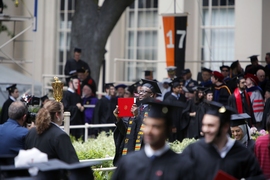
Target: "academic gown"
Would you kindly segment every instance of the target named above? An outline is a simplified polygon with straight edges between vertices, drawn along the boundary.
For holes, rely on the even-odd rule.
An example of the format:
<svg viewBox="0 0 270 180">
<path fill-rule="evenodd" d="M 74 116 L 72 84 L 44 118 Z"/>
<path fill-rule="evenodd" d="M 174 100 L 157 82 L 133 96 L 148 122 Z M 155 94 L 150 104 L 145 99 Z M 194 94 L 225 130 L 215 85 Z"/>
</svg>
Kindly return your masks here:
<svg viewBox="0 0 270 180">
<path fill-rule="evenodd" d="M 177 104 L 182 107 L 175 107 L 173 111 L 171 112 L 173 113 L 172 117 L 174 117 L 173 120 L 173 128 L 176 128 L 177 132 L 176 133 L 172 133 L 170 137 L 169 136 L 169 141 L 172 142 L 176 140 L 176 139 L 180 141 L 184 138 L 184 132 L 180 127 L 182 112 L 185 107 L 186 107 L 185 98 L 183 95 L 180 95 L 179 99 L 178 99 L 173 95 L 172 94 L 168 96 L 164 101 L 165 102 Z"/>
<path fill-rule="evenodd" d="M 117 164 L 117 168 L 113 175 L 112 180 L 193 180 L 192 173 L 188 173 L 189 171 L 193 171 L 189 168 L 192 167 L 192 162 L 185 157 L 181 155 L 177 154 L 170 149 L 160 156 L 153 159 L 146 156 L 144 149 L 129 154 L 121 158 Z"/>
<path fill-rule="evenodd" d="M 216 86 L 214 87 L 213 100 L 214 101 L 218 102 L 224 105 L 228 105 L 227 104 L 228 99 L 231 94 L 230 89 L 224 84 L 220 84 L 222 85 Z"/>
<path fill-rule="evenodd" d="M 82 100 L 78 94 L 70 92 L 71 91 L 65 91 L 64 94 L 62 101 L 64 106 L 64 111 L 66 111 L 70 112 L 71 116 L 70 117 L 70 125 L 83 125 L 84 123 L 83 112 L 80 111 L 76 105 L 77 103 L 81 103 L 83 106 Z M 82 129 L 72 129 L 71 128 L 70 133 L 78 139 L 79 138 L 84 135 L 84 130 Z"/>
<path fill-rule="evenodd" d="M 76 154 L 76 152 L 70 140 L 70 137 L 61 129 L 54 124 L 51 123 L 49 128 L 45 130 L 42 134 L 37 134 L 37 132 L 36 128 L 31 128 L 25 139 L 25 148 L 28 149 L 35 147 L 48 155 L 48 159 L 55 159 L 55 158 L 70 164 L 72 163 L 79 162 L 79 160 Z"/>
<path fill-rule="evenodd" d="M 8 113 L 8 109 L 12 102 L 15 102 L 10 98 L 8 98 L 4 103 L 2 107 L 1 114 L 0 124 L 4 124 L 8 119 L 9 118 Z"/>
<path fill-rule="evenodd" d="M 97 103 L 94 111 L 93 122 L 95 124 L 100 124 L 115 123 L 116 121 L 116 119 L 113 113 L 114 109 L 116 108 L 117 102 L 117 98 L 115 97 L 111 97 L 111 99 L 106 98 L 108 97 L 103 96 L 102 97 Z M 111 130 L 112 132 L 116 128 L 112 127 L 108 127 L 106 128 L 99 128 L 99 132 L 103 131 L 108 132 Z"/>
<path fill-rule="evenodd" d="M 199 122 L 196 121 L 196 115 L 194 116 L 190 116 L 190 113 L 195 112 L 197 111 L 199 104 L 194 102 L 194 99 L 192 99 L 187 102 L 187 107 L 183 110 L 182 114 L 182 118 L 181 125 L 180 125 L 182 129 L 186 129 L 186 137 L 189 138 L 198 138 L 200 134 L 199 133 Z"/>
<path fill-rule="evenodd" d="M 213 180 L 219 169 L 229 174 L 237 179 L 241 179 L 241 178 L 257 180 L 265 179 L 260 168 L 260 166 L 257 160 L 252 152 L 243 146 L 243 145 L 236 141 L 224 158 L 221 158 L 219 154 L 213 145 L 205 143 L 205 139 L 202 139 L 197 142 L 190 145 L 183 151 L 183 155 L 189 157 L 194 163 L 194 167 L 192 167 L 192 172 L 194 176 L 194 180 Z"/>
<path fill-rule="evenodd" d="M 270 114 L 270 98 L 268 98 L 265 103 L 264 112 L 263 113 L 263 117 L 261 123 L 261 125 L 262 129 L 266 129 L 266 123 L 267 119 Z"/>
<path fill-rule="evenodd" d="M 200 134 L 202 126 L 202 121 L 203 117 L 208 110 L 211 106 L 210 107 L 209 101 L 205 100 L 199 104 L 197 109 L 196 112 L 195 121 L 198 126 L 197 128 L 198 132 L 197 131 L 198 137 L 195 138 L 198 138 L 202 136 Z"/>
<path fill-rule="evenodd" d="M 246 113 L 252 117 L 247 121 L 249 121 L 248 123 L 250 127 L 251 125 L 256 123 L 256 121 L 254 115 L 253 108 L 248 106 L 249 103 L 251 106 L 251 102 L 248 103 L 246 97 L 242 99 L 243 114 L 244 113 Z M 228 101 L 228 106 L 232 107 L 234 109 L 239 113 L 237 109 L 236 99 L 234 94 L 233 94 L 229 96 Z M 250 101 L 249 98 L 248 100 Z"/>
<path fill-rule="evenodd" d="M 123 118 L 116 122 L 116 127 L 114 133 L 114 139 L 116 151 L 115 152 L 115 156 L 113 161 L 114 165 L 116 164 L 119 159 L 122 155 L 124 147 L 125 148 L 126 148 L 127 153 L 133 152 L 135 149 L 136 140 L 142 124 L 145 112 L 148 112 L 148 107 L 142 108 L 140 108 L 144 105 L 141 105 L 137 108 L 139 108 L 139 112 L 137 117 L 132 117 L 128 119 L 128 122 L 123 120 Z M 143 139 L 141 142 L 141 147 L 143 147 Z M 126 133 L 128 129 L 129 133 Z"/>
</svg>

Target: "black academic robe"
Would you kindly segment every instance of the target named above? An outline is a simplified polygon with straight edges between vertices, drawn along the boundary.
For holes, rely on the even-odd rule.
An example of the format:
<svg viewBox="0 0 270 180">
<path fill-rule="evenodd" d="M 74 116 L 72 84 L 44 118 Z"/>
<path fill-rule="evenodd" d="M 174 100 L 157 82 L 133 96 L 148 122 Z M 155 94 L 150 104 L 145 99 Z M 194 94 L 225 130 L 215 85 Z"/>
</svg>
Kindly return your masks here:
<svg viewBox="0 0 270 180">
<path fill-rule="evenodd" d="M 102 124 L 115 123 L 116 121 L 116 119 L 113 113 L 114 109 L 116 108 L 117 102 L 117 98 L 115 97 L 111 97 L 111 99 L 106 98 L 108 97 L 103 96 L 102 97 L 97 103 L 95 107 L 93 119 L 93 123 L 96 124 Z M 99 132 L 103 131 L 108 132 L 111 130 L 112 132 L 116 128 L 112 127 L 108 127 L 106 128 L 99 128 Z"/>
<path fill-rule="evenodd" d="M 250 105 L 249 104 L 251 105 L 250 99 L 248 99 L 249 101 L 248 103 L 246 97 L 245 97 L 241 99 L 243 100 L 242 101 L 243 113 L 247 113 L 247 114 L 252 117 L 248 120 L 248 122 L 249 126 L 253 126 L 251 125 L 256 123 L 256 121 L 254 115 L 253 108 L 248 106 Z M 237 108 L 236 99 L 234 94 L 233 94 L 229 96 L 228 101 L 228 106 L 232 107 L 234 109 L 239 113 Z"/>
<path fill-rule="evenodd" d="M 128 122 L 121 119 L 117 122 L 116 123 L 116 128 L 114 132 L 114 140 L 116 149 L 115 154 L 114 161 L 113 159 L 114 166 L 116 163 L 122 155 L 124 147 L 125 148 L 127 148 L 127 153 L 133 152 L 135 149 L 136 139 L 138 138 L 138 134 L 140 130 L 141 126 L 143 122 L 144 114 L 149 110 L 147 105 L 145 108 L 140 108 L 144 105 L 141 105 L 137 108 L 139 109 L 137 117 L 132 117 L 128 119 Z M 140 144 L 142 148 L 143 146 L 143 139 Z M 127 134 L 127 131 L 128 127 L 130 132 L 131 133 Z"/>
<path fill-rule="evenodd" d="M 83 112 L 80 111 L 76 105 L 77 103 L 81 103 L 82 106 L 83 104 L 81 97 L 76 93 L 73 93 L 69 91 L 65 91 L 64 94 L 62 101 L 64 106 L 64 111 L 66 111 L 70 112 L 71 116 L 70 117 L 70 125 L 83 125 L 84 123 L 84 119 Z M 75 136 L 77 139 L 83 136 L 84 134 L 84 130 L 82 129 L 71 129 L 70 131 L 71 135 Z"/>
<path fill-rule="evenodd" d="M 261 123 L 261 125 L 262 129 L 266 129 L 266 124 L 268 116 L 269 118 L 270 112 L 270 98 L 268 98 L 265 103 L 264 112 L 263 113 L 263 117 Z"/>
<path fill-rule="evenodd" d="M 2 107 L 1 114 L 0 124 L 4 124 L 8 119 L 9 118 L 8 113 L 8 109 L 12 102 L 15 102 L 10 98 L 8 98 L 4 103 Z"/>
<path fill-rule="evenodd" d="M 88 70 L 89 74 L 90 77 L 91 72 L 89 66 L 85 61 L 81 60 L 76 61 L 75 59 L 70 59 L 68 60 L 67 61 L 65 65 L 65 70 L 64 68 L 65 75 L 70 76 L 72 74 L 76 73 L 77 70 L 82 68 L 86 70 Z M 66 78 L 66 82 L 68 85 L 68 83 L 70 79 L 71 78 Z M 70 72 L 75 71 L 72 73 Z"/>
<path fill-rule="evenodd" d="M 173 113 L 172 117 L 174 117 L 173 120 L 173 128 L 176 128 L 177 132 L 176 133 L 172 133 L 169 138 L 169 141 L 172 142 L 176 140 L 182 141 L 180 140 L 182 140 L 184 136 L 184 132 L 180 127 L 180 123 L 183 109 L 186 107 L 185 97 L 182 95 L 181 94 L 178 100 L 174 95 L 170 94 L 165 100 L 164 98 L 164 102 L 172 103 L 177 104 L 181 107 L 175 107 L 173 111 L 170 113 Z"/>
<path fill-rule="evenodd" d="M 194 138 L 198 138 L 202 136 L 200 134 L 202 126 L 202 121 L 203 117 L 208 110 L 209 108 L 210 110 L 210 104 L 209 104 L 210 102 L 206 100 L 205 100 L 199 104 L 196 111 L 195 121 L 197 126 L 196 129 L 199 131 L 197 132 L 198 136 Z"/>
<path fill-rule="evenodd" d="M 36 128 L 31 128 L 25 139 L 25 148 L 28 149 L 35 147 L 41 151 L 42 152 L 47 154 L 48 155 L 48 159 L 58 159 L 65 162 L 70 164 L 72 163 L 79 162 L 76 152 L 72 144 L 69 136 L 61 129 L 55 125 L 50 123 L 50 127 L 41 134 L 37 134 L 37 132 Z"/>
<path fill-rule="evenodd" d="M 190 145 L 183 151 L 183 155 L 190 158 L 194 163 L 194 167 L 192 167 L 192 172 L 194 176 L 194 180 L 213 180 L 219 170 L 221 170 L 238 179 L 242 179 L 241 178 L 258 180 L 265 179 L 260 168 L 260 166 L 256 158 L 252 152 L 243 146 L 243 145 L 236 141 L 224 158 L 221 158 L 215 147 L 211 144 L 207 144 L 204 139 L 202 139 Z"/>
<path fill-rule="evenodd" d="M 113 175 L 112 180 L 193 180 L 192 173 L 187 173 L 191 170 L 190 167 L 192 167 L 192 162 L 185 157 L 176 153 L 169 149 L 169 150 L 159 157 L 152 159 L 146 156 L 144 149 L 136 152 L 133 152 L 121 158 L 117 164 L 117 168 Z"/>
<path fill-rule="evenodd" d="M 198 138 L 200 134 L 198 133 L 200 132 L 199 127 L 199 122 L 196 121 L 196 115 L 194 116 L 190 116 L 190 113 L 196 112 L 200 103 L 195 103 L 194 99 L 188 100 L 186 108 L 183 110 L 182 115 L 182 120 L 180 124 L 180 125 L 182 129 L 186 129 L 186 137 L 189 138 Z"/>
<path fill-rule="evenodd" d="M 224 105 L 228 105 L 227 104 L 228 99 L 231 94 L 230 89 L 224 84 L 222 84 L 218 86 L 214 86 L 213 98 L 213 102 L 214 101 L 218 102 Z"/>
</svg>

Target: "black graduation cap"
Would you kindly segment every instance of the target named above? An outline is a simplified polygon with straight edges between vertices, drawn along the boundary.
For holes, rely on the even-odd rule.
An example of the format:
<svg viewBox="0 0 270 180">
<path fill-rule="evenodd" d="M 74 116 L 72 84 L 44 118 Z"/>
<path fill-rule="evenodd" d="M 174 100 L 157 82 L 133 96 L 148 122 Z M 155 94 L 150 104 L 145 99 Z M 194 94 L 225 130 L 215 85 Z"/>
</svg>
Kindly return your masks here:
<svg viewBox="0 0 270 180">
<path fill-rule="evenodd" d="M 83 68 L 80 68 L 75 71 L 78 73 L 85 73 L 87 71 Z"/>
<path fill-rule="evenodd" d="M 127 91 L 128 91 L 132 94 L 136 91 L 136 87 L 135 84 L 133 84 L 127 87 Z"/>
<path fill-rule="evenodd" d="M 40 103 L 40 98 L 38 97 L 32 96 L 30 99 L 30 100 L 28 104 L 29 105 L 39 105 Z"/>
<path fill-rule="evenodd" d="M 35 178 L 31 178 L 31 176 L 28 171 L 30 167 L 31 166 L 17 167 L 13 166 L 15 165 L 3 165 L 5 166 L 0 166 L 0 178 L 1 176 L 4 179 L 33 179 Z M 3 174 L 3 177 L 2 176 Z"/>
<path fill-rule="evenodd" d="M 235 61 L 231 64 L 230 69 L 234 69 L 238 67 L 239 61 L 240 60 L 237 60 Z"/>
<path fill-rule="evenodd" d="M 48 174 L 52 175 L 56 173 L 55 172 L 63 170 L 67 170 L 69 172 L 68 175 L 68 179 L 70 180 L 74 180 L 81 179 L 79 180 L 89 179 L 93 179 L 93 173 L 90 167 L 95 165 L 102 164 L 102 162 L 100 161 L 81 162 L 70 164 L 68 164 L 57 159 L 52 159 L 47 162 L 37 163 L 30 164 L 30 166 L 35 167 L 37 167 L 39 170 L 40 171 L 38 175 L 39 178 L 44 178 L 45 176 L 47 180 L 48 176 Z"/>
<path fill-rule="evenodd" d="M 240 126 L 238 125 L 243 125 L 247 124 L 247 119 L 248 119 L 252 118 L 246 113 L 241 113 L 243 114 L 235 114 L 231 115 L 231 127 Z"/>
<path fill-rule="evenodd" d="M 140 80 L 136 82 L 134 84 L 135 87 L 142 86 L 142 80 Z"/>
<path fill-rule="evenodd" d="M 258 61 L 258 58 L 256 58 L 260 55 L 254 55 L 247 57 L 252 61 L 250 62 Z"/>
<path fill-rule="evenodd" d="M 156 81 L 147 80 L 145 79 L 141 79 L 143 83 L 142 82 L 142 86 L 146 86 L 147 87 L 155 94 L 161 93 L 160 89 Z"/>
<path fill-rule="evenodd" d="M 12 85 L 7 87 L 6 89 L 9 93 L 10 92 L 16 89 L 17 88 L 16 85 L 18 84 L 12 84 Z"/>
<path fill-rule="evenodd" d="M 116 86 L 115 87 L 116 91 L 118 88 L 126 88 L 128 86 L 124 84 L 119 84 Z"/>
<path fill-rule="evenodd" d="M 41 97 L 40 98 L 40 99 L 43 103 L 46 99 L 48 99 L 50 98 L 46 95 L 48 94 L 45 95 Z"/>
<path fill-rule="evenodd" d="M 155 100 L 157 99 L 147 99 L 147 102 L 144 103 L 149 105 L 148 117 L 157 118 L 163 118 L 169 121 L 172 118 L 173 114 L 172 112 L 175 108 L 180 107 L 184 108 L 185 107 L 185 103 L 177 103 L 169 102 L 171 103 Z"/>
<path fill-rule="evenodd" d="M 229 122 L 231 118 L 231 114 L 235 114 L 236 112 L 233 108 L 228 106 L 224 106 L 224 105 L 218 102 L 212 101 L 208 104 L 210 104 L 210 108 L 207 110 L 206 114 L 215 115 L 213 116 L 218 116 L 220 118 L 221 122 Z"/>
<path fill-rule="evenodd" d="M 105 83 L 104 87 L 106 88 L 104 89 L 109 89 L 110 87 L 114 87 L 114 83 Z"/>
<path fill-rule="evenodd" d="M 221 67 L 220 65 L 220 70 L 221 72 L 223 68 L 228 68 L 226 69 L 230 70 L 230 67 L 227 65 L 222 65 Z"/>
<path fill-rule="evenodd" d="M 170 84 L 172 88 L 174 88 L 180 86 L 180 80 L 177 78 L 173 79 L 173 80 Z"/>
<path fill-rule="evenodd" d="M 145 76 L 152 76 L 153 75 L 153 71 L 147 70 L 143 71 L 145 72 Z"/>
<path fill-rule="evenodd" d="M 210 88 L 208 88 L 204 90 L 204 93 L 207 94 L 209 93 L 213 93 L 213 90 Z"/>
<path fill-rule="evenodd" d="M 75 47 L 74 49 L 74 53 L 75 52 L 81 53 L 82 49 L 77 47 Z"/>
<path fill-rule="evenodd" d="M 206 87 L 201 86 L 197 86 L 196 89 L 197 91 L 201 91 L 204 92 L 206 88 Z"/>
<path fill-rule="evenodd" d="M 204 67 L 202 68 L 202 72 L 207 72 L 212 73 L 212 70 Z"/>
<path fill-rule="evenodd" d="M 197 89 L 196 88 L 195 86 L 191 87 L 183 87 L 183 90 L 186 92 L 191 93 L 195 93 L 193 92 Z"/>
</svg>

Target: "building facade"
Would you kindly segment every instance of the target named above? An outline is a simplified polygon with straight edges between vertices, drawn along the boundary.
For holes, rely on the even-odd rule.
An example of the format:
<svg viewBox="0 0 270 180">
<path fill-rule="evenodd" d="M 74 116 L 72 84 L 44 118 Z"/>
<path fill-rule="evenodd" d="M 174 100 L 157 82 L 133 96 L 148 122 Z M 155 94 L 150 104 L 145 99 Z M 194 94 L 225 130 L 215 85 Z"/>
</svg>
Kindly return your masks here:
<svg viewBox="0 0 270 180">
<path fill-rule="evenodd" d="M 244 68 L 249 63 L 247 57 L 254 54 L 260 55 L 258 59 L 264 61 L 265 53 L 270 51 L 270 23 L 268 19 L 270 16 L 270 0 L 135 0 L 135 2 L 125 11 L 112 32 L 106 46 L 107 52 L 105 56 L 106 64 L 106 82 L 131 82 L 143 77 L 143 70 L 154 70 L 154 79 L 161 80 L 167 76 L 166 67 L 166 56 L 162 17 L 162 14 L 183 13 L 188 13 L 188 20 L 187 27 L 185 68 L 190 68 L 194 79 L 197 79 L 197 74 L 203 66 L 211 69 L 218 70 L 220 65 L 225 64 L 230 65 L 232 61 L 237 60 L 243 61 L 241 64 Z M 70 58 L 70 51 L 69 47 L 70 43 L 71 24 L 72 16 L 75 11 L 75 0 L 49 0 L 43 1 L 39 0 L 37 7 L 37 31 L 32 31 L 32 27 L 19 37 L 16 41 L 8 43 L 0 50 L 0 65 L 14 69 L 46 85 L 50 80 L 51 76 L 45 75 L 63 75 L 63 71 L 66 60 Z M 31 17 L 34 13 L 35 5 L 34 0 L 25 0 L 23 5 L 19 0 L 19 7 L 15 6 L 13 1 L 4 1 L 8 8 L 4 10 L 4 14 L 12 16 L 18 16 Z M 25 20 L 21 22 L 3 22 L 6 26 L 17 34 L 32 25 L 33 20 Z M 0 47 L 11 39 L 4 31 L 0 35 Z M 144 60 L 151 60 L 150 64 Z M 102 6 L 102 0 L 98 3 Z"/>
</svg>

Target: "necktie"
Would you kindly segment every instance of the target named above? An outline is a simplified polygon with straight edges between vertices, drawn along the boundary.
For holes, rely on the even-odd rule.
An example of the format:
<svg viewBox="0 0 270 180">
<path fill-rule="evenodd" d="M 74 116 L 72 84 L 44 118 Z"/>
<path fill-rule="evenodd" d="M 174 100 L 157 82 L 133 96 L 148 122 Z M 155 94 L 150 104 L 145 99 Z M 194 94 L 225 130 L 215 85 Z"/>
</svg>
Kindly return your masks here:
<svg viewBox="0 0 270 180">
<path fill-rule="evenodd" d="M 158 156 L 152 155 L 150 158 L 152 161 Z"/>
</svg>

